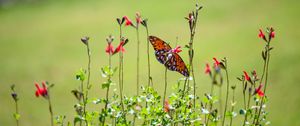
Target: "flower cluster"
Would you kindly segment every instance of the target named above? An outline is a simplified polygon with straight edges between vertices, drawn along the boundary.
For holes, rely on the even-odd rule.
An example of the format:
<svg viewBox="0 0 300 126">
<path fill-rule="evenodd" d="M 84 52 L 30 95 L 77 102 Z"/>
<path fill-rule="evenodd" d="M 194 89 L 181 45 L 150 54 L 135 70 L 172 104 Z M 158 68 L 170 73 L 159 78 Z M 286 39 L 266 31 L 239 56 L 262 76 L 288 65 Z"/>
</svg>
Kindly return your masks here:
<svg viewBox="0 0 300 126">
<path fill-rule="evenodd" d="M 105 50 L 105 52 L 109 55 L 113 55 L 120 52 L 124 53 L 125 51 L 124 45 L 128 42 L 128 39 L 123 37 L 121 40 L 121 41 L 118 46 L 114 49 L 113 45 L 112 44 L 112 43 L 114 39 L 111 35 L 106 39 L 107 43 L 107 46 Z"/>
<path fill-rule="evenodd" d="M 266 29 L 268 30 L 266 31 L 268 34 L 268 38 L 267 40 L 265 33 L 261 30 L 263 29 L 259 29 L 259 32 L 258 37 L 261 38 L 266 42 L 270 42 L 272 38 L 276 37 L 275 36 L 275 32 L 273 28 L 271 27 Z"/>
<path fill-rule="evenodd" d="M 179 49 L 182 47 L 181 46 L 176 46 L 175 48 L 170 51 L 173 53 L 179 53 L 183 50 Z"/>
<path fill-rule="evenodd" d="M 41 96 L 45 98 L 48 98 L 48 90 L 46 84 L 46 82 L 44 81 L 42 82 L 42 86 L 41 88 L 37 82 L 35 82 L 36 89 L 35 94 L 36 98 L 37 97 Z"/>
</svg>

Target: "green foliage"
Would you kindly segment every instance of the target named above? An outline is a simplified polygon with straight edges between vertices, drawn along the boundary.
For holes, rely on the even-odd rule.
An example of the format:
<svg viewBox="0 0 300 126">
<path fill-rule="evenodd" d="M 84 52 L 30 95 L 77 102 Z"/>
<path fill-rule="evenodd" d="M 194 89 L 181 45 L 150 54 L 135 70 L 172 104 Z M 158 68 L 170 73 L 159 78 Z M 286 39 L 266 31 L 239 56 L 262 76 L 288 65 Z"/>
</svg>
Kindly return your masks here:
<svg viewBox="0 0 300 126">
<path fill-rule="evenodd" d="M 20 114 L 16 113 L 14 113 L 13 116 L 16 120 L 19 120 L 20 118 Z"/>
<path fill-rule="evenodd" d="M 82 81 L 84 81 L 86 77 L 86 70 L 82 69 L 84 68 L 79 68 L 81 69 L 76 73 L 76 79 Z"/>
</svg>

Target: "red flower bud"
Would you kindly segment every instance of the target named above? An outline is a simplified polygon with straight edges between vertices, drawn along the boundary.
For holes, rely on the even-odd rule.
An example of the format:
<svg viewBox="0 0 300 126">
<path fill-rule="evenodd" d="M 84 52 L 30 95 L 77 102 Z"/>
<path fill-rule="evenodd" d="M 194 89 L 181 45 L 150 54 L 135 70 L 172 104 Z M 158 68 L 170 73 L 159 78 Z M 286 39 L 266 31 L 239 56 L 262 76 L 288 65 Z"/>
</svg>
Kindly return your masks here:
<svg viewBox="0 0 300 126">
<path fill-rule="evenodd" d="M 164 112 L 168 113 L 170 110 L 170 105 L 168 101 L 169 100 L 165 100 L 164 107 Z"/>
<path fill-rule="evenodd" d="M 220 62 L 215 58 L 212 59 L 215 61 L 215 66 L 219 66 L 220 64 Z"/>
<path fill-rule="evenodd" d="M 264 92 L 261 90 L 262 86 L 262 85 L 261 83 L 258 88 L 255 90 L 255 94 L 258 94 L 259 97 L 263 97 L 264 96 Z"/>
<path fill-rule="evenodd" d="M 141 16 L 139 12 L 136 12 L 136 23 L 138 24 L 142 22 Z"/>
<path fill-rule="evenodd" d="M 125 52 L 125 48 L 122 46 L 126 43 L 123 41 L 121 41 L 118 46 L 115 50 L 114 53 L 117 53 L 121 51 L 123 54 Z"/>
<path fill-rule="evenodd" d="M 126 16 L 122 17 L 125 19 L 125 26 L 133 26 L 132 21 Z"/>
<path fill-rule="evenodd" d="M 251 81 L 249 76 L 247 72 L 245 71 L 243 71 L 244 73 L 245 80 L 250 81 Z"/>
<path fill-rule="evenodd" d="M 106 48 L 106 52 L 108 55 L 112 55 L 114 52 L 114 48 L 112 44 L 110 43 L 109 42 Z"/>
<path fill-rule="evenodd" d="M 211 70 L 209 65 L 210 64 L 206 63 L 205 72 L 205 74 L 211 74 Z"/>
<path fill-rule="evenodd" d="M 262 30 L 263 29 L 259 29 L 259 36 L 258 34 L 259 38 L 261 38 L 266 41 L 267 41 L 265 35 Z"/>
<path fill-rule="evenodd" d="M 42 86 L 44 87 L 41 88 L 38 83 L 35 82 L 35 85 L 37 89 L 35 92 L 36 97 L 42 96 L 46 98 L 48 96 L 47 85 L 46 87 L 46 82 L 42 82 Z"/>
<path fill-rule="evenodd" d="M 171 50 L 171 52 L 175 53 L 179 53 L 183 50 L 179 49 L 182 47 L 180 46 L 176 46 L 175 48 Z"/>
<path fill-rule="evenodd" d="M 275 32 L 273 28 L 271 26 L 270 31 L 270 38 L 274 38 L 275 36 Z"/>
</svg>

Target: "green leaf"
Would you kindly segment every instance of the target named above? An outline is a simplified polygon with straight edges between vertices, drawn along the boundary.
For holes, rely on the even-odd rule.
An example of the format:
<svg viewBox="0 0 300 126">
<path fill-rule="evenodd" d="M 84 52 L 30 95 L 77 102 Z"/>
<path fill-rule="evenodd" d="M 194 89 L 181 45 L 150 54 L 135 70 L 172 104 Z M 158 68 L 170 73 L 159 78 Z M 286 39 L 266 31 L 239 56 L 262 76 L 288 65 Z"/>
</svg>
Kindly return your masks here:
<svg viewBox="0 0 300 126">
<path fill-rule="evenodd" d="M 225 115 L 227 116 L 225 117 L 232 117 L 233 116 L 232 112 L 227 111 Z"/>
<path fill-rule="evenodd" d="M 80 116 L 76 116 L 75 118 L 74 116 L 74 123 L 76 126 L 76 123 L 81 121 L 82 120 Z"/>
<path fill-rule="evenodd" d="M 76 74 L 76 79 L 82 81 L 84 81 L 86 77 L 84 76 L 86 76 L 85 73 L 86 73 L 84 69 L 82 67 Z"/>
<path fill-rule="evenodd" d="M 103 83 L 102 85 L 102 89 L 109 88 L 109 87 L 112 83 L 111 79 L 110 81 L 109 79 L 108 81 Z"/>
<path fill-rule="evenodd" d="M 240 109 L 239 114 L 241 115 L 245 115 L 246 114 L 246 110 L 242 109 Z"/>
<path fill-rule="evenodd" d="M 13 114 L 13 115 L 16 120 L 19 120 L 20 116 L 20 114 L 16 113 Z"/>
</svg>

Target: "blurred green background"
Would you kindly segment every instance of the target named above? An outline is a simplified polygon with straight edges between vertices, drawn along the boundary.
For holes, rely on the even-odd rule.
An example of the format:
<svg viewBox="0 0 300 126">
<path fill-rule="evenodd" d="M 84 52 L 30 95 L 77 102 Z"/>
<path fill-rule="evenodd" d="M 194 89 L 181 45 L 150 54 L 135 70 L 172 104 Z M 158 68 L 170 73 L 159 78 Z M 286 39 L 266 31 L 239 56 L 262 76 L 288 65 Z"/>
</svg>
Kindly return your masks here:
<svg viewBox="0 0 300 126">
<path fill-rule="evenodd" d="M 35 89 L 33 82 L 46 80 L 56 84 L 51 93 L 55 115 L 67 115 L 67 120 L 71 121 L 75 113 L 73 106 L 76 100 L 69 91 L 79 86 L 79 82 L 75 80 L 75 72 L 81 67 L 85 68 L 87 63 L 86 49 L 79 39 L 83 36 L 91 36 L 90 44 L 92 51 L 92 71 L 91 81 L 93 85 L 91 97 L 103 97 L 105 92 L 100 85 L 105 80 L 101 77 L 100 68 L 108 63 L 105 51 L 106 42 L 105 38 L 110 34 L 118 37 L 118 26 L 115 18 L 126 15 L 133 19 L 136 12 L 140 12 L 142 16 L 149 19 L 148 23 L 150 34 L 158 36 L 166 41 L 170 42 L 171 46 L 175 46 L 176 37 L 178 37 L 178 45 L 186 45 L 189 38 L 188 22 L 183 18 L 194 8 L 194 4 L 198 2 L 205 7 L 200 12 L 195 42 L 195 71 L 198 84 L 197 94 L 201 95 L 205 92 L 209 92 L 210 80 L 204 73 L 205 62 L 212 62 L 212 57 L 222 58 L 226 56 L 228 58 L 231 84 L 238 86 L 241 95 L 241 86 L 235 78 L 241 75 L 243 70 L 249 71 L 256 69 L 260 75 L 262 67 L 261 52 L 264 46 L 264 42 L 258 38 L 258 29 L 273 26 L 276 31 L 276 36 L 272 43 L 275 48 L 271 54 L 270 79 L 268 94 L 270 100 L 267 106 L 270 113 L 269 118 L 271 125 L 280 126 L 284 125 L 293 126 L 300 125 L 299 114 L 300 99 L 298 82 L 299 78 L 298 71 L 300 70 L 299 31 L 300 26 L 299 22 L 300 2 L 296 0 L 232 0 L 228 1 L 216 0 L 194 1 L 180 0 L 153 0 L 149 1 L 127 0 L 112 1 L 108 0 L 91 0 L 87 1 L 73 0 L 48 0 L 36 1 L 32 0 L 13 3 L 1 0 L 0 17 L 0 82 L 1 86 L 0 91 L 0 125 L 5 126 L 16 125 L 12 114 L 14 110 L 14 104 L 10 94 L 10 85 L 15 84 L 20 99 L 19 103 L 21 116 L 20 120 L 21 124 L 27 126 L 50 125 L 47 103 L 44 99 L 35 97 L 34 93 Z M 130 40 L 126 47 L 127 51 L 125 55 L 125 91 L 127 95 L 133 95 L 135 91 L 136 46 L 135 29 L 126 26 L 124 33 Z M 157 62 L 151 50 L 152 75 L 154 80 L 154 86 L 162 94 L 163 84 L 158 82 L 163 81 L 164 67 Z M 142 45 L 141 56 L 141 83 L 145 84 L 147 80 L 146 40 L 145 29 L 141 27 L 140 33 Z M 182 76 L 174 72 L 169 72 L 169 94 L 174 83 Z M 184 48 L 184 52 L 180 54 L 187 63 L 187 50 Z M 116 67 L 118 60 L 116 56 L 112 59 Z M 115 47 L 118 42 L 114 42 Z"/>
</svg>

